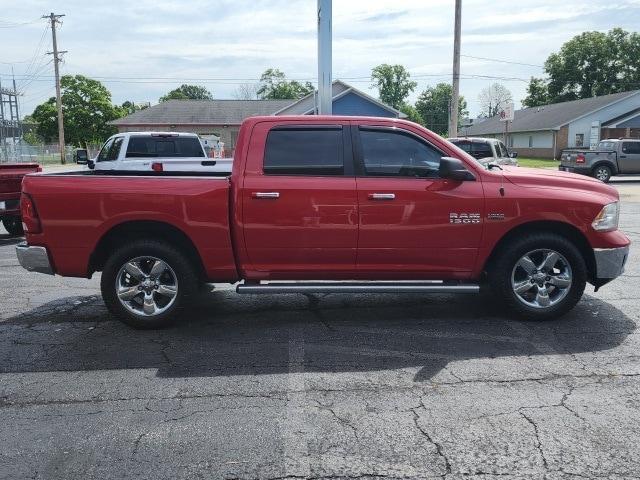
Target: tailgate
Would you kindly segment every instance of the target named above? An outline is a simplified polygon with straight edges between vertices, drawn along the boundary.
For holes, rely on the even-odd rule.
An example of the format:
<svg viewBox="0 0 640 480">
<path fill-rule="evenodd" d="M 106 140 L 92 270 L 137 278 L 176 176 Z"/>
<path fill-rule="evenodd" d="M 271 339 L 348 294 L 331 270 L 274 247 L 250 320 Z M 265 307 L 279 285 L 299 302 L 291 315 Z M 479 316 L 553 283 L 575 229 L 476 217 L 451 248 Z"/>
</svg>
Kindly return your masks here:
<svg viewBox="0 0 640 480">
<path fill-rule="evenodd" d="M 40 171 L 40 166 L 37 164 L 0 164 L 0 193 L 19 193 L 21 189 L 21 185 L 22 179 L 26 174 Z"/>
</svg>

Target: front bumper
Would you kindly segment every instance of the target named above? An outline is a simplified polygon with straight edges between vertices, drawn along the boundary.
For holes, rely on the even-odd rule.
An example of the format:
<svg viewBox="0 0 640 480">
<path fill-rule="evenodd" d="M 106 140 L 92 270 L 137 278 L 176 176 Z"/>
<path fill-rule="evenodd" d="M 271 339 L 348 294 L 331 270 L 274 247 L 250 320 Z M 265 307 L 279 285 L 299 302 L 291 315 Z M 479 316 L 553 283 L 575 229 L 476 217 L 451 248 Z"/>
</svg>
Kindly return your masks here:
<svg viewBox="0 0 640 480">
<path fill-rule="evenodd" d="M 595 277 L 599 283 L 603 284 L 619 276 L 624 272 L 624 268 L 629 254 L 629 245 L 617 248 L 594 248 L 594 252 L 596 267 Z"/>
<path fill-rule="evenodd" d="M 16 252 L 18 260 L 21 266 L 28 271 L 48 274 L 53 275 L 54 273 L 46 248 L 39 246 L 30 246 L 25 242 L 16 245 Z"/>
</svg>

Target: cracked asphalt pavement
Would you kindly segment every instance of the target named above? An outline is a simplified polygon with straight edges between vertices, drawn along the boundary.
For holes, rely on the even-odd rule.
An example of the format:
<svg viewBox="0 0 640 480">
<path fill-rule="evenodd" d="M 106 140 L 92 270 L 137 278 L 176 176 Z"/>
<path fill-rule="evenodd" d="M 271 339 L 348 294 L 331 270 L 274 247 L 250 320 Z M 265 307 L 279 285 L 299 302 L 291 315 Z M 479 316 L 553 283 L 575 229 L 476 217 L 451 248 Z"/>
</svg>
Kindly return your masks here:
<svg viewBox="0 0 640 480">
<path fill-rule="evenodd" d="M 640 303 L 638 297 L 640 254 L 634 247 L 624 276 L 596 293 L 590 287 L 580 304 L 564 318 L 548 323 L 528 323 L 507 318 L 486 296 L 416 295 L 238 296 L 225 285 L 198 300 L 174 328 L 158 331 L 134 331 L 111 318 L 100 299 L 97 275 L 91 281 L 26 273 L 16 263 L 13 240 L 1 231 L 0 244 L 0 479 L 184 478 L 231 479 L 472 478 L 640 478 Z M 640 183 L 617 183 L 623 199 L 621 227 L 637 244 L 640 239 Z"/>
</svg>

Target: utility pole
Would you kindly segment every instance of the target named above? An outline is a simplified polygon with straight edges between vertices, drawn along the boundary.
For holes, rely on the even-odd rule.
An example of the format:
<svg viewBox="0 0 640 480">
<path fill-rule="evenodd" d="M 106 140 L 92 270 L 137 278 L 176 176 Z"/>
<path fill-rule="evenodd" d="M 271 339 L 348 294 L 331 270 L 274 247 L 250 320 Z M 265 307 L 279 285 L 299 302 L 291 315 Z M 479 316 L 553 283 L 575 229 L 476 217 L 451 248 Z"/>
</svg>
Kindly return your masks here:
<svg viewBox="0 0 640 480">
<path fill-rule="evenodd" d="M 450 109 L 448 133 L 449 137 L 457 137 L 458 121 L 459 91 L 460 75 L 460 53 L 461 31 L 461 0 L 455 0 L 455 15 L 454 38 L 453 68 L 452 89 L 452 95 Z"/>
<path fill-rule="evenodd" d="M 332 0 L 317 0 L 318 26 L 317 36 L 318 48 L 318 99 L 317 108 L 320 115 L 332 115 L 332 83 L 331 79 L 332 75 Z"/>
<path fill-rule="evenodd" d="M 52 11 L 49 15 L 45 15 L 41 17 L 44 18 L 49 19 L 51 23 L 53 52 L 47 52 L 47 54 L 52 54 L 54 59 L 55 84 L 56 88 L 56 100 L 58 115 L 59 146 L 60 152 L 61 164 L 66 164 L 65 153 L 65 145 L 64 134 L 63 115 L 61 94 L 59 72 L 59 64 L 61 61 L 60 55 L 68 52 L 66 51 L 58 51 L 57 47 L 56 30 L 56 26 L 59 22 L 58 18 L 65 16 L 64 14 L 55 15 Z"/>
</svg>

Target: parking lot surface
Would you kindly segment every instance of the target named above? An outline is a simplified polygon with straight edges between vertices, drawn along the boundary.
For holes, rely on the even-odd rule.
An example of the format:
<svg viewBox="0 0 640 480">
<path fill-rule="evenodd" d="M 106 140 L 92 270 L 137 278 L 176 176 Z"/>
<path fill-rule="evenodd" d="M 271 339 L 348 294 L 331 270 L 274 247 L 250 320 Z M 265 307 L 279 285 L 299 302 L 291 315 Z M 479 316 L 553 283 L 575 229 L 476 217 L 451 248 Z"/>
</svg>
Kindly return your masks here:
<svg viewBox="0 0 640 480">
<path fill-rule="evenodd" d="M 13 239 L 0 231 L 0 418 L 0 479 L 174 478 L 312 479 L 319 478 L 640 478 L 640 302 L 638 295 L 640 272 L 640 182 L 614 182 L 623 197 L 621 228 L 635 241 L 625 275 L 595 294 L 590 286 L 580 304 L 563 319 L 546 323 L 519 322 L 505 316 L 489 296 L 345 295 L 236 296 L 231 288 L 222 286 L 193 304 L 175 328 L 158 331 L 134 331 L 111 318 L 99 296 L 97 275 L 90 281 L 26 273 L 16 264 Z"/>
</svg>

